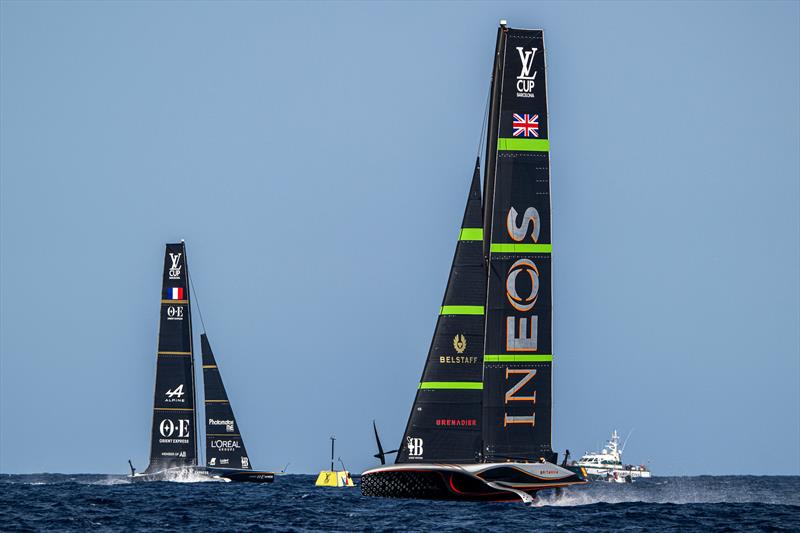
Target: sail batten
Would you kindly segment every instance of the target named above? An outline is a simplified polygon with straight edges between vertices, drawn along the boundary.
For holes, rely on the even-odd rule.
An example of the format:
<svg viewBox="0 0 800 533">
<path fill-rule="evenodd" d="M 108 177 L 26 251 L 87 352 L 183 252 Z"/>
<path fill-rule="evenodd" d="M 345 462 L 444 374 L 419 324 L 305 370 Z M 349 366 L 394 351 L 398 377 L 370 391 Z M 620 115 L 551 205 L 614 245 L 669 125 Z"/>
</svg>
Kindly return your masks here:
<svg viewBox="0 0 800 533">
<path fill-rule="evenodd" d="M 185 246 L 181 243 L 166 244 L 160 304 L 160 321 L 159 326 L 150 457 L 150 461 L 145 473 L 153 473 L 172 468 L 197 466 L 197 450 L 193 351 L 192 347 L 190 298 Z"/>
</svg>

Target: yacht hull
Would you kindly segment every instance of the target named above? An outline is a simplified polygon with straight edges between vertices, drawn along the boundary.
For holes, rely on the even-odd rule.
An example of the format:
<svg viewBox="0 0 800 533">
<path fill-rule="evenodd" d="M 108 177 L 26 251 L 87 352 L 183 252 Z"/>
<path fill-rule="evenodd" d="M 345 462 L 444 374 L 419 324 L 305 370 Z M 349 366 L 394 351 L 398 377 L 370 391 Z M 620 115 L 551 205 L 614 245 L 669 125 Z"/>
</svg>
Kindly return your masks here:
<svg viewBox="0 0 800 533">
<path fill-rule="evenodd" d="M 463 465 L 445 464 L 402 464 L 368 470 L 361 475 L 361 492 L 367 496 L 401 498 L 472 501 L 532 501 L 538 491 L 586 483 L 579 475 L 551 463 L 528 463 L 508 462 L 504 463 L 487 463 Z"/>
<path fill-rule="evenodd" d="M 231 471 L 213 469 L 209 469 L 209 474 L 218 477 L 234 482 L 261 483 L 273 483 L 275 474 L 272 472 L 248 470 L 229 470 Z"/>
</svg>

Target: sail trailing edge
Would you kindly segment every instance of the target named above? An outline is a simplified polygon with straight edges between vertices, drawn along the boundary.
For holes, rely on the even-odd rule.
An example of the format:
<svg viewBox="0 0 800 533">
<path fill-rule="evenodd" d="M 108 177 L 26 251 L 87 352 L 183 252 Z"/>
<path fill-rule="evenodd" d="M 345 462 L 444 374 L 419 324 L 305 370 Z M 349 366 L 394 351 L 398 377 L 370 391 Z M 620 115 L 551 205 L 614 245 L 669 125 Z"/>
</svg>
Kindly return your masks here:
<svg viewBox="0 0 800 533">
<path fill-rule="evenodd" d="M 185 247 L 182 243 L 166 244 L 160 305 L 160 323 L 159 327 L 150 459 L 146 473 L 152 473 L 171 468 L 195 466 L 197 461 L 194 371 L 191 329 L 190 299 Z"/>
<path fill-rule="evenodd" d="M 481 423 L 482 351 L 483 347 L 486 276 L 482 252 L 483 238 L 479 160 L 476 165 L 445 293 L 421 380 L 397 457 L 396 463 L 431 462 L 474 463 L 480 451 Z"/>
<path fill-rule="evenodd" d="M 492 158 L 487 164 L 487 188 L 491 193 L 487 200 L 489 231 L 487 242 L 489 261 L 483 389 L 483 453 L 486 461 L 554 459 L 551 447 L 552 291 L 549 143 L 543 31 L 539 30 L 518 30 L 504 27 L 500 28 L 494 72 L 494 83 L 497 106 L 490 116 L 496 120 L 496 128 L 490 128 L 487 151 Z"/>
</svg>

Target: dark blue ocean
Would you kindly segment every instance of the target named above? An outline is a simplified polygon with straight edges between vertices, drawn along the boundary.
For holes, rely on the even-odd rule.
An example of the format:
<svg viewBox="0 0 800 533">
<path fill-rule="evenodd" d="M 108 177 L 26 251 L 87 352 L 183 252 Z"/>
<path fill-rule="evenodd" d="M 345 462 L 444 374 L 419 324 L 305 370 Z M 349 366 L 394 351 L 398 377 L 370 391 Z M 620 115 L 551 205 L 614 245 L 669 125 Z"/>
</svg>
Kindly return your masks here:
<svg viewBox="0 0 800 533">
<path fill-rule="evenodd" d="M 0 475 L 0 529 L 7 531 L 52 530 L 65 531 L 96 530 L 107 531 L 147 530 L 158 531 L 185 529 L 212 531 L 246 531 L 269 530 L 294 531 L 350 530 L 481 531 L 487 530 L 640 531 L 800 531 L 800 477 L 710 476 L 688 477 L 659 477 L 627 485 L 598 483 L 571 489 L 559 498 L 543 494 L 533 507 L 517 503 L 464 503 L 364 498 L 358 489 L 315 488 L 313 475 L 281 475 L 271 486 L 212 482 L 185 482 L 129 483 L 123 476 L 40 474 L 35 475 Z"/>
</svg>

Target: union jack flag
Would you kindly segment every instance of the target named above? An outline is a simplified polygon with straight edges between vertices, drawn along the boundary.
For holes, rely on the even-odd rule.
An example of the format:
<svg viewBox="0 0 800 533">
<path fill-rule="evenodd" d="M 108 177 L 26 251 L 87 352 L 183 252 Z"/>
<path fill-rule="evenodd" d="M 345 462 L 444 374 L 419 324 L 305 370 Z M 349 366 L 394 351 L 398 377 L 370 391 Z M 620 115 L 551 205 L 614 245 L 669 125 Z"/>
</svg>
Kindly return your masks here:
<svg viewBox="0 0 800 533">
<path fill-rule="evenodd" d="M 531 136 L 535 137 L 539 137 L 539 133 L 538 114 L 532 115 L 524 114 L 522 115 L 514 113 L 513 116 L 513 136 L 515 137 L 522 136 L 527 137 Z"/>
</svg>

